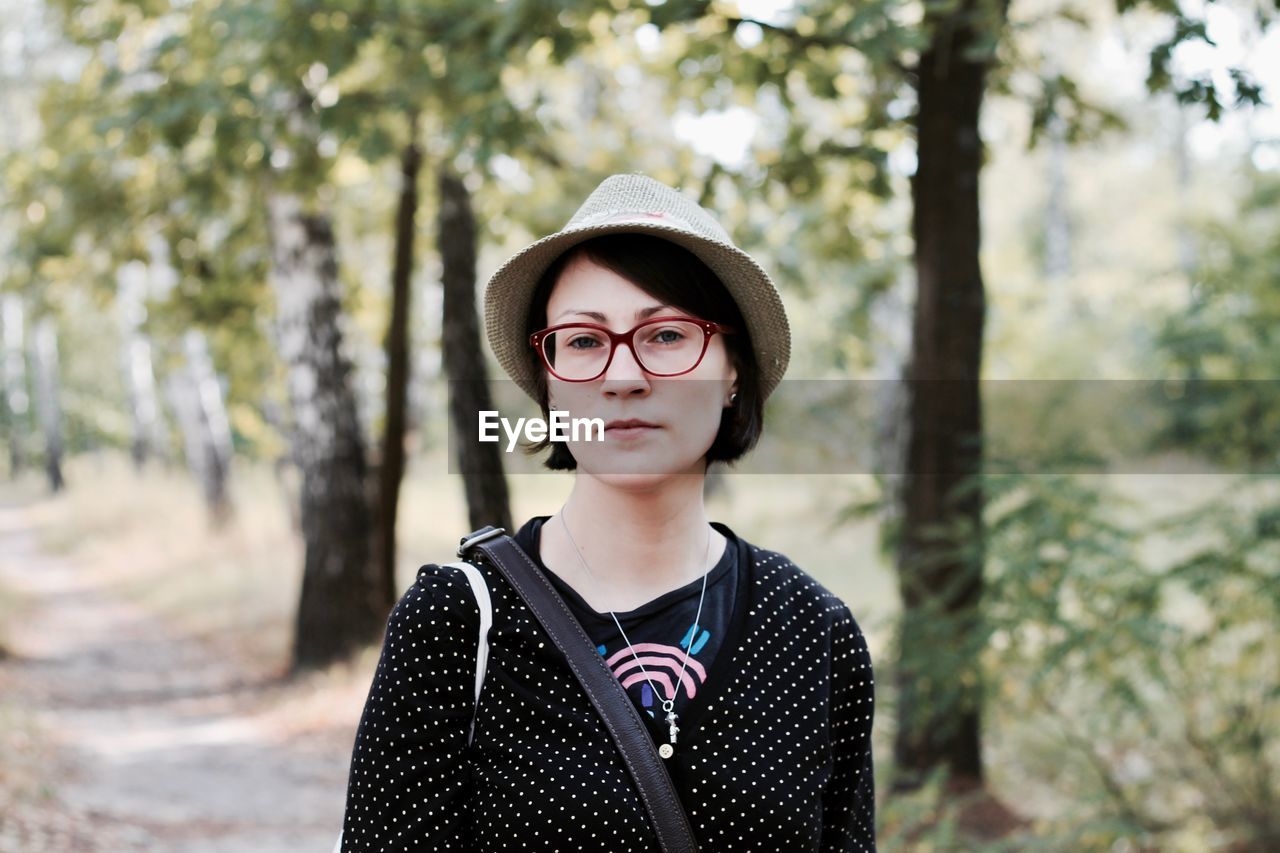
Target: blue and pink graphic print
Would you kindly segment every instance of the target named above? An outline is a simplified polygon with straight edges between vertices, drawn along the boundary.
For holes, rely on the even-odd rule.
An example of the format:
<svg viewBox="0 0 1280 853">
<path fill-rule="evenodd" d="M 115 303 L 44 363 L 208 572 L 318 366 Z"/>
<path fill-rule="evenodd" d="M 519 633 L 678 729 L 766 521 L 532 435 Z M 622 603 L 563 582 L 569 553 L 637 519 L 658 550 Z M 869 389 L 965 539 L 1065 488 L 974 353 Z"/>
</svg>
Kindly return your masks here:
<svg viewBox="0 0 1280 853">
<path fill-rule="evenodd" d="M 694 657 L 710 639 L 710 632 L 692 625 L 677 646 L 658 643 L 639 643 L 630 648 L 624 644 L 620 650 L 605 658 L 607 663 L 624 688 L 640 685 L 640 706 L 655 719 L 662 701 L 674 695 L 678 682 L 682 698 L 691 699 L 697 695 L 698 689 L 706 680 L 707 672 L 704 666 Z M 596 650 L 603 656 L 607 655 L 606 645 L 599 645 Z M 654 696 L 654 686 L 662 695 Z"/>
</svg>

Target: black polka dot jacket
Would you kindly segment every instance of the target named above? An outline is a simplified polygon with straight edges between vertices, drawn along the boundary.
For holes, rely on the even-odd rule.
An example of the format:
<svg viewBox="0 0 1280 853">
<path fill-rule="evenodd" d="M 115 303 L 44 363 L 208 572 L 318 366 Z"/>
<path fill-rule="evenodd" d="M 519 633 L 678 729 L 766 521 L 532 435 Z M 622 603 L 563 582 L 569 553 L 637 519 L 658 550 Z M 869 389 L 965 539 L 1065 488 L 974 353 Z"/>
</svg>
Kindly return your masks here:
<svg viewBox="0 0 1280 853">
<path fill-rule="evenodd" d="M 462 571 L 426 564 L 389 616 L 384 644 L 354 742 L 340 850 L 354 851 L 656 851 L 658 842 L 621 757 L 558 650 L 502 575 L 486 563 L 476 562 L 492 593 L 493 615 L 487 671 L 477 706 L 474 699 L 479 610 Z M 866 640 L 846 604 L 785 557 L 732 536 L 743 572 L 729 632 L 701 691 L 682 717 L 676 753 L 665 761 L 702 851 L 854 851 L 875 850 L 872 739 L 874 676 Z"/>
</svg>

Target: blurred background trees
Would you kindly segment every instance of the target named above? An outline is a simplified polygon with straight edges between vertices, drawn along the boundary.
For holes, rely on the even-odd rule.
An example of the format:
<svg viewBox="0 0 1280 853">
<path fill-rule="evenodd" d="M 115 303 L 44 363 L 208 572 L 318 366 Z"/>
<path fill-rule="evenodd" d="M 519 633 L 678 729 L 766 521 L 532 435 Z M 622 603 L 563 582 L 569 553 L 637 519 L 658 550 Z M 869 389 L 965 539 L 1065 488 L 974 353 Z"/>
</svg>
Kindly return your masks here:
<svg viewBox="0 0 1280 853">
<path fill-rule="evenodd" d="M 1247 846 L 1277 839 L 1266 804 L 1277 782 L 1274 649 L 1253 634 L 1274 617 L 1273 569 L 1257 559 L 1275 540 L 1273 496 L 1239 514 L 1182 511 L 1180 528 L 1218 542 L 1193 553 L 1146 553 L 1144 542 L 1171 535 L 1168 520 L 1138 515 L 1118 524 L 1119 491 L 1102 480 L 988 476 L 983 379 L 1187 379 L 1186 393 L 1149 402 L 1164 420 L 1145 450 L 1188 455 L 1227 472 L 1274 464 L 1277 285 L 1277 124 L 1261 80 L 1274 8 L 1263 3 L 749 2 L 344 2 L 9 2 L 4 44 L 4 200 L 0 206 L 4 425 L 11 476 L 39 465 L 53 490 L 64 487 L 65 458 L 113 447 L 128 451 L 138 471 L 184 461 L 216 527 L 234 523 L 231 484 L 238 466 L 265 463 L 275 470 L 304 544 L 290 667 L 325 667 L 376 640 L 399 590 L 396 522 L 406 473 L 419 463 L 436 488 L 457 490 L 471 524 L 519 524 L 497 447 L 464 441 L 499 371 L 485 354 L 477 312 L 478 285 L 515 248 L 559 228 L 598 180 L 616 171 L 643 171 L 697 196 L 777 278 L 797 331 L 793 378 L 885 378 L 877 445 L 879 477 L 857 476 L 823 524 L 875 523 L 897 590 L 884 604 L 893 653 L 876 655 L 892 748 L 886 836 L 903 839 L 1027 829 L 988 782 L 991 766 L 1031 791 L 1057 770 L 1014 755 L 1028 719 L 1058 721 L 1079 797 L 1043 831 L 1085 847 L 1124 839 L 1159 846 L 1216 832 Z M 787 410 L 784 398 L 769 413 L 774 425 L 820 413 Z M 445 472 L 447 433 L 455 438 L 457 487 Z M 1197 704 L 1195 683 L 1222 700 Z"/>
</svg>

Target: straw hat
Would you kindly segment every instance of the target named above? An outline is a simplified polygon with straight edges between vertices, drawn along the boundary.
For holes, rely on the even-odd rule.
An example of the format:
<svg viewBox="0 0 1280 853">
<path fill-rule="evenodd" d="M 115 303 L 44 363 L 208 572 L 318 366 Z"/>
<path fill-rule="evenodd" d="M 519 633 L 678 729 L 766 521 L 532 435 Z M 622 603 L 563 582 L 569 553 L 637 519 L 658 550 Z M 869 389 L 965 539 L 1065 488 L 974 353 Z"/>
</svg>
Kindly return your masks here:
<svg viewBox="0 0 1280 853">
<path fill-rule="evenodd" d="M 656 180 L 641 174 L 618 174 L 604 179 L 561 230 L 526 247 L 508 260 L 488 281 L 484 298 L 485 325 L 488 342 L 506 373 L 531 397 L 536 398 L 537 365 L 526 334 L 527 317 L 538 280 L 557 257 L 576 244 L 600 235 L 625 232 L 651 234 L 685 247 L 703 261 L 723 282 L 745 319 L 758 363 L 762 396 L 766 399 L 782 378 L 790 357 L 790 330 L 784 307 L 772 280 L 750 256 L 736 247 L 725 230 L 707 211 L 690 198 Z"/>
</svg>

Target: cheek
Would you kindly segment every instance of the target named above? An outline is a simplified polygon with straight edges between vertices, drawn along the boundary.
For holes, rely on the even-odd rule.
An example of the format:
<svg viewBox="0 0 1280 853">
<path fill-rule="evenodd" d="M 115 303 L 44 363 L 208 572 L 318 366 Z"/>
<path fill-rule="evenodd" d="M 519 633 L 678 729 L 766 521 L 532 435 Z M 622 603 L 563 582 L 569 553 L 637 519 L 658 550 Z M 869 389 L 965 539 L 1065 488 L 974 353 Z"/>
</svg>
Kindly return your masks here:
<svg viewBox="0 0 1280 853">
<path fill-rule="evenodd" d="M 558 409 L 566 410 L 573 414 L 594 414 L 593 409 L 599 408 L 598 402 L 600 396 L 599 391 L 595 389 L 596 383 L 583 383 L 579 384 L 554 381 L 550 385 L 550 399 Z"/>
<path fill-rule="evenodd" d="M 677 423 L 681 434 L 699 442 L 713 438 L 718 429 L 722 414 L 722 398 L 725 392 L 721 382 L 698 380 L 678 383 L 672 390 L 671 401 L 673 410 L 678 412 Z"/>
<path fill-rule="evenodd" d="M 732 360 L 720 336 L 715 336 L 709 343 L 702 362 L 695 374 L 707 379 L 729 380 L 735 375 Z"/>
</svg>

